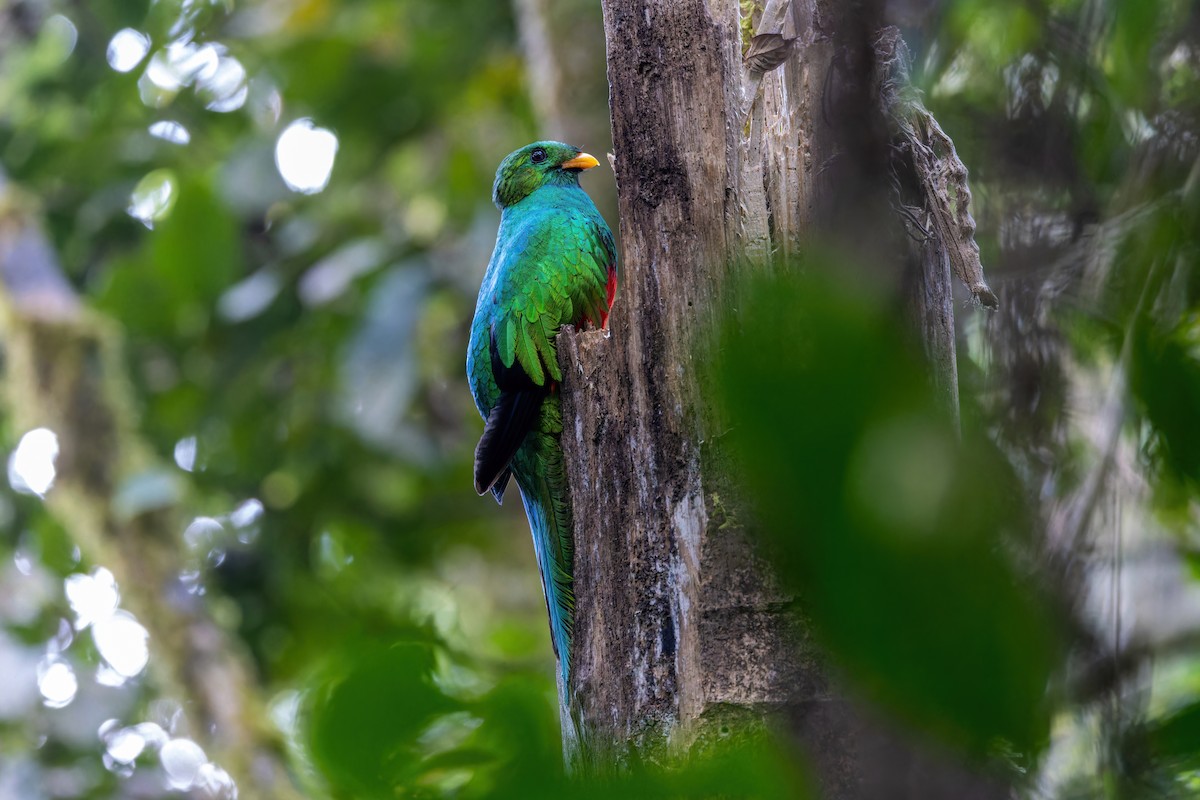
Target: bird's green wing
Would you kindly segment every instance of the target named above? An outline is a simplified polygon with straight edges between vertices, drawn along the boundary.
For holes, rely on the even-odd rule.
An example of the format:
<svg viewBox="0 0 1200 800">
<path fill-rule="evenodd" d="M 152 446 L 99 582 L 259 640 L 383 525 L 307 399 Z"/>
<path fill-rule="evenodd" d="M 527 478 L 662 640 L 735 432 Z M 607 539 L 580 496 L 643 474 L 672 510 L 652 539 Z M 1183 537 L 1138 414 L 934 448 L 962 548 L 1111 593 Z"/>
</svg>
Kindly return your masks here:
<svg viewBox="0 0 1200 800">
<path fill-rule="evenodd" d="M 598 216 L 575 211 L 555 210 L 555 213 L 534 216 L 523 226 L 505 249 L 502 279 L 498 283 L 491 333 L 498 361 L 505 369 L 517 365 L 536 386 L 544 386 L 547 381 L 561 381 L 554 340 L 561 325 L 601 321 L 607 313 L 607 287 L 610 269 L 614 260 L 611 235 Z"/>
</svg>

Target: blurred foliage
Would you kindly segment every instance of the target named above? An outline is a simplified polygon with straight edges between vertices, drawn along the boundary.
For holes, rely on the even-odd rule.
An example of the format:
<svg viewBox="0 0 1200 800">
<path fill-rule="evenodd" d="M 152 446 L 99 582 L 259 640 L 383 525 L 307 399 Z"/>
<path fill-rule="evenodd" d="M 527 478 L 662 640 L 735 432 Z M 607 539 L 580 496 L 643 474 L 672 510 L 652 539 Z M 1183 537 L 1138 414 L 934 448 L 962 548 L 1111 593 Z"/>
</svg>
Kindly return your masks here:
<svg viewBox="0 0 1200 800">
<path fill-rule="evenodd" d="M 1002 545 L 1030 550 L 1035 526 L 1012 468 L 983 433 L 969 423 L 961 441 L 934 394 L 926 365 L 909 348 L 903 320 L 875 304 L 882 298 L 810 279 L 767 282 L 752 288 L 728 327 L 718 379 L 730 419 L 738 421 L 731 435 L 774 557 L 816 631 L 853 678 L 886 705 L 978 756 L 998 747 L 1034 756 L 1047 742 L 1050 704 L 1046 691 L 1059 658 L 1059 635 L 1050 606 L 1034 583 L 1020 579 Z M 788 272 L 827 274 L 840 271 L 816 257 Z"/>
<path fill-rule="evenodd" d="M 562 745 L 557 723 L 543 713 L 544 687 L 529 677 L 513 678 L 470 700 L 454 699 L 439 686 L 435 654 L 427 642 L 413 641 L 379 647 L 361 647 L 346 655 L 353 660 L 338 664 L 312 705 L 310 753 L 339 789 L 334 795 L 347 797 L 442 796 L 505 798 L 606 798 L 625 795 L 642 798 L 706 798 L 711 797 L 804 798 L 808 779 L 796 765 L 797 757 L 762 737 L 745 737 L 698 759 L 684 771 L 648 764 L 634 765 L 619 775 L 602 772 L 582 780 L 565 775 L 562 765 Z"/>
<path fill-rule="evenodd" d="M 40 213 L 69 277 L 89 304 L 122 324 L 142 434 L 185 491 L 191 561 L 182 583 L 247 644 L 305 790 L 315 797 L 802 797 L 806 779 L 780 744 L 750 740 L 676 773 L 643 766 L 581 782 L 563 774 L 544 612 L 520 508 L 466 500 L 477 420 L 461 377 L 466 326 L 497 222 L 488 192 L 496 163 L 515 146 L 538 137 L 510 4 L 491 0 L 154 0 L 16 0 L 0 4 L 0 166 Z M 1196 565 L 1200 443 L 1193 418 L 1200 405 L 1199 282 L 1200 10 L 1183 0 L 911 1 L 905 30 L 929 104 L 970 166 L 984 262 L 1005 306 L 996 316 L 959 312 L 964 421 L 961 440 L 942 417 L 890 311 L 870 293 L 817 280 L 842 262 L 838 252 L 809 253 L 801 278 L 751 289 L 737 319 L 728 322 L 717 394 L 730 415 L 750 494 L 785 579 L 800 593 L 815 630 L 852 682 L 903 721 L 975 758 L 998 755 L 1027 773 L 1027 792 L 1041 798 L 1198 796 L 1196 574 L 1177 564 L 1175 595 L 1140 612 L 1127 658 L 1095 644 L 1112 633 L 1102 605 L 1122 606 L 1103 563 L 1124 564 L 1130 591 L 1146 580 L 1133 556 L 1159 547 Z M 143 675 L 119 681 L 66 587 L 103 594 L 105 579 L 36 497 L 4 486 L 0 509 L 0 797 L 159 797 L 164 790 L 154 731 L 180 737 L 179 704 Z M 284 180 L 281 135 L 302 119 L 337 137 L 329 183 L 294 192 Z M 1063 564 L 1044 554 L 1044 536 L 1082 498 L 1092 530 Z M 1107 658 L 1117 673 L 1093 692 L 1077 687 L 1074 673 Z M 1083 491 L 1103 473 L 1121 512 L 1105 516 Z M 109 721 L 144 731 L 148 750 L 128 755 Z M 1105 450 L 1108 396 L 1116 397 L 1117 448 Z M 0 442 L 12 454 L 25 433 L 0 418 Z M 1128 560 L 1096 543 L 1126 537 Z M 1077 602 L 1071 623 L 1060 617 L 1063 596 Z M 61 708 L 47 694 L 68 688 L 75 688 Z"/>
<path fill-rule="evenodd" d="M 462 702 L 416 678 L 436 651 L 458 696 L 477 697 L 515 681 L 540 726 L 554 727 L 554 690 L 540 597 L 520 509 L 463 501 L 477 421 L 461 378 L 468 320 L 498 217 L 488 192 L 496 162 L 516 144 L 537 138 L 508 4 L 467 0 L 448 13 L 439 4 L 386 0 L 224 3 L 199 0 L 48 2 L 0 4 L 0 161 L 8 179 L 34 198 L 67 273 L 91 303 L 123 325 L 142 432 L 166 464 L 174 460 L 189 480 L 185 507 L 210 521 L 188 531 L 195 564 L 184 584 L 209 597 L 214 616 L 242 633 L 285 726 L 311 712 L 313 760 L 326 774 L 309 773 L 308 789 L 357 796 L 364 780 L 412 780 L 416 768 L 402 758 L 437 718 L 462 719 Z M 170 721 L 154 715 L 154 687 L 120 686 L 120 704 L 95 704 L 83 695 L 102 665 L 82 632 L 58 643 L 78 675 L 81 695 L 64 710 L 0 709 L 5 742 L 0 784 L 23 797 L 39 797 L 49 769 L 76 781 L 70 796 L 109 796 L 124 765 L 100 762 L 105 746 L 95 731 L 105 719 Z M 73 614 L 62 596 L 61 577 L 92 568 L 35 498 L 6 491 L 0 553 L 8 566 L 2 583 L 20 596 L 4 607 L 5 630 L 23 642 L 7 652 L 15 674 L 31 675 Z M 312 196 L 290 191 L 279 174 L 277 143 L 292 121 L 309 118 L 338 137 L 329 185 Z M 146 38 L 146 51 L 117 72 L 113 48 L 126 27 Z M 424 649 L 395 655 L 380 645 L 416 636 Z M 390 772 L 352 774 L 375 756 Z M 20 684 L 28 702 L 41 708 L 36 684 Z M 21 731 L 40 731 L 52 744 L 40 748 Z M 64 745 L 54 732 L 66 725 L 80 728 Z M 10 452 L 24 432 L 4 429 Z M 494 742 L 501 758 L 520 743 Z M 340 748 L 329 737 L 350 735 Z"/>
</svg>

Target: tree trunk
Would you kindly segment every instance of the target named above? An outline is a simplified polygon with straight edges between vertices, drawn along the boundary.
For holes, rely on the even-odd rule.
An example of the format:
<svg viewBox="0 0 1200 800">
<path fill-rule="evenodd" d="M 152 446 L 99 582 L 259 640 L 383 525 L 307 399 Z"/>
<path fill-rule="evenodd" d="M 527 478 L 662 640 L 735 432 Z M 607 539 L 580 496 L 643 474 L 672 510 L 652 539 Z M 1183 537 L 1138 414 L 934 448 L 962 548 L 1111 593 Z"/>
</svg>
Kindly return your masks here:
<svg viewBox="0 0 1200 800">
<path fill-rule="evenodd" d="M 753 11 L 754 37 L 744 36 L 739 0 L 603 0 L 621 237 L 621 284 L 609 331 L 563 331 L 557 341 L 563 373 L 564 437 L 575 520 L 575 643 L 572 683 L 565 692 L 564 711 L 582 722 L 579 743 L 567 742 L 568 758 L 578 766 L 596 759 L 678 761 L 721 734 L 729 723 L 758 727 L 782 719 L 805 746 L 826 797 L 1001 797 L 1005 790 L 945 761 L 901 746 L 831 683 L 828 670 L 738 514 L 738 496 L 703 384 L 714 332 L 747 272 L 780 262 L 814 236 L 887 214 L 897 228 L 885 188 L 890 140 L 886 109 L 880 105 L 872 44 L 880 20 L 859 6 L 852 16 L 835 3 L 770 0 Z M 874 263 L 899 265 L 885 280 L 903 300 L 906 283 L 914 320 L 929 342 L 937 381 L 957 410 L 948 262 L 935 241 L 906 282 L 902 260 L 879 258 Z M 877 255 L 897 242 L 884 235 L 871 244 Z"/>
<path fill-rule="evenodd" d="M 834 763 L 845 753 L 842 706 L 788 609 L 790 599 L 779 590 L 734 513 L 735 492 L 721 467 L 724 459 L 707 423 L 700 379 L 705 341 L 727 307 L 740 264 L 794 247 L 811 213 L 818 158 L 813 152 L 812 95 L 789 93 L 784 80 L 820 87 L 823 73 L 793 59 L 784 70 L 752 76 L 744 69 L 736 0 L 609 0 L 604 3 L 622 247 L 621 289 L 609 332 L 563 333 L 558 343 L 564 368 L 565 437 L 576 523 L 576 642 L 573 687 L 591 750 L 687 751 L 714 726 L 729 719 L 760 718 L 767 708 L 806 706 Z M 849 776 L 848 765 L 832 765 L 835 785 Z M 742 135 L 752 116 L 753 137 Z"/>
</svg>

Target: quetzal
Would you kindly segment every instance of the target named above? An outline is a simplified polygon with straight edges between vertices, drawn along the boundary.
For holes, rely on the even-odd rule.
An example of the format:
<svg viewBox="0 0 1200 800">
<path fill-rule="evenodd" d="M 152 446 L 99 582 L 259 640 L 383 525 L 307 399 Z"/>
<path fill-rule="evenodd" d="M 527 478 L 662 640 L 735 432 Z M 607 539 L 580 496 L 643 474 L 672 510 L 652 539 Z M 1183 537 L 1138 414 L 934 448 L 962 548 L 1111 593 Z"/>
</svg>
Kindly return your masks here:
<svg viewBox="0 0 1200 800">
<path fill-rule="evenodd" d="M 543 140 L 510 153 L 498 167 L 492 197 L 502 213 L 496 244 L 481 286 L 471 330 L 466 363 L 470 389 L 486 426 L 475 452 L 474 479 L 478 494 L 492 493 L 500 503 L 511 475 L 517 483 L 528 518 L 550 620 L 552 640 L 564 686 L 568 686 L 573 618 L 573 540 L 572 515 L 560 439 L 563 427 L 558 386 L 562 379 L 554 342 L 562 324 L 605 326 L 616 288 L 617 262 L 613 236 L 603 217 L 579 184 L 579 173 L 598 164 L 595 158 L 568 144 Z"/>
</svg>

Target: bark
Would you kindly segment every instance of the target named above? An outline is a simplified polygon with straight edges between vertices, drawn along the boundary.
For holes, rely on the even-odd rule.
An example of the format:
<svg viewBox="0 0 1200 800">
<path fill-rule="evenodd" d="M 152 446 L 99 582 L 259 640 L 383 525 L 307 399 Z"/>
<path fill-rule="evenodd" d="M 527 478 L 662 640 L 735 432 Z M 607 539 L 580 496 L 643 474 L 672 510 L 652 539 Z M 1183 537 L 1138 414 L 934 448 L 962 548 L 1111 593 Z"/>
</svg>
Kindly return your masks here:
<svg viewBox="0 0 1200 800">
<path fill-rule="evenodd" d="M 956 364 L 956 348 L 952 293 L 950 278 L 950 261 L 945 248 L 935 239 L 929 238 L 913 246 L 907 279 L 909 292 L 907 308 L 908 317 L 919 337 L 930 365 L 932 382 L 941 404 L 958 425 L 959 419 L 959 395 Z"/>
<path fill-rule="evenodd" d="M 299 798 L 284 765 L 281 737 L 268 720 L 248 661 L 231 635 L 211 619 L 201 599 L 187 592 L 179 578 L 187 563 L 182 537 L 181 513 L 171 498 L 133 508 L 127 501 L 130 483 L 157 470 L 156 461 L 136 432 L 134 405 L 122 367 L 120 331 L 114 323 L 85 308 L 60 270 L 56 256 L 18 193 L 0 179 L 0 326 L 4 347 L 5 410 L 19 431 L 44 426 L 56 432 L 60 446 L 55 485 L 45 498 L 49 511 L 60 520 L 89 561 L 110 568 L 119 583 L 123 603 L 150 632 L 150 675 L 160 695 L 181 701 L 185 733 L 203 747 L 210 760 L 229 772 L 244 798 Z"/>
<path fill-rule="evenodd" d="M 564 712 L 579 722 L 581 741 L 567 743 L 569 760 L 585 766 L 595 759 L 678 761 L 734 729 L 785 726 L 804 744 L 827 797 L 1001 797 L 1007 791 L 936 754 L 909 747 L 831 681 L 828 669 L 746 525 L 720 436 L 725 424 L 707 408 L 704 386 L 713 343 L 710 338 L 747 272 L 781 262 L 820 232 L 846 241 L 893 270 L 880 276 L 902 297 L 904 263 L 888 255 L 897 239 L 886 235 L 862 245 L 862 226 L 886 217 L 885 230 L 900 230 L 888 187 L 895 136 L 874 70 L 878 13 L 798 0 L 761 3 L 744 25 L 738 0 L 603 0 L 621 238 L 621 284 L 609 331 L 563 331 L 557 340 L 563 373 L 564 437 L 575 519 L 576 628 L 572 683 L 564 694 Z M 913 302 L 949 405 L 956 407 L 948 250 L 963 242 L 930 232 Z"/>
<path fill-rule="evenodd" d="M 703 481 L 705 451 L 696 347 L 702 333 L 714 329 L 729 288 L 725 263 L 749 239 L 765 252 L 768 235 L 764 191 L 744 193 L 742 175 L 740 42 L 735 3 L 712 15 L 702 2 L 608 2 L 605 6 L 623 264 L 621 298 L 610 332 L 560 336 L 560 357 L 570 374 L 564 385 L 565 440 L 576 520 L 576 642 L 573 686 L 591 747 L 656 751 L 690 746 L 696 722 L 723 710 L 779 701 L 796 681 L 787 679 L 789 616 L 777 607 L 786 600 L 758 578 L 767 572 L 748 546 L 725 548 L 737 558 L 718 558 L 712 547 L 746 535 L 735 526 L 722 540 L 711 535 L 722 522 L 719 485 Z M 720 647 L 713 631 L 747 647 Z"/>
</svg>

